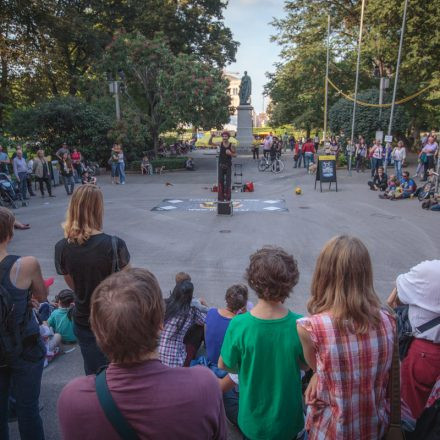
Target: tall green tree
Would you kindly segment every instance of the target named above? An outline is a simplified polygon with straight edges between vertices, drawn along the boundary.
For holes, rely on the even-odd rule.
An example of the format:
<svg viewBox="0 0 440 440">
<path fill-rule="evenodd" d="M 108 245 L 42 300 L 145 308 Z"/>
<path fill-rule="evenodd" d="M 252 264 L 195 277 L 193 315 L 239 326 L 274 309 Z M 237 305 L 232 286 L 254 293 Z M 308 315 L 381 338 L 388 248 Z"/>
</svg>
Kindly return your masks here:
<svg viewBox="0 0 440 440">
<path fill-rule="evenodd" d="M 226 91 L 227 84 L 221 75 L 221 70 L 201 61 L 193 55 L 182 54 L 174 55 L 166 38 L 158 34 L 154 39 L 148 39 L 139 34 L 120 34 L 111 44 L 105 54 L 104 65 L 107 69 L 123 67 L 123 75 L 125 79 L 123 84 L 126 96 L 130 99 L 131 104 L 137 109 L 142 122 L 146 126 L 155 149 L 157 149 L 160 134 L 181 124 L 191 124 L 205 128 L 220 125 L 228 121 L 229 98 Z"/>
</svg>

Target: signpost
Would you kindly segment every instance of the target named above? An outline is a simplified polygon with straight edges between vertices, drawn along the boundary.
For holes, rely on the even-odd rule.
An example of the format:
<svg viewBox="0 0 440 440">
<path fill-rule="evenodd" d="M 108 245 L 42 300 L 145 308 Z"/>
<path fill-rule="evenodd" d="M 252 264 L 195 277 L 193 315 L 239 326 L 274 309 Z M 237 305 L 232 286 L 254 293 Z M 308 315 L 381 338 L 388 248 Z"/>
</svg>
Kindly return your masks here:
<svg viewBox="0 0 440 440">
<path fill-rule="evenodd" d="M 316 185 L 318 180 L 320 183 L 320 192 L 322 192 L 322 183 L 329 182 L 329 189 L 330 191 L 332 182 L 334 182 L 336 187 L 336 193 L 338 190 L 337 184 L 336 167 L 336 157 L 332 155 L 326 156 L 318 156 L 318 164 L 316 173 L 315 184 L 315 191 L 316 189 Z"/>
</svg>

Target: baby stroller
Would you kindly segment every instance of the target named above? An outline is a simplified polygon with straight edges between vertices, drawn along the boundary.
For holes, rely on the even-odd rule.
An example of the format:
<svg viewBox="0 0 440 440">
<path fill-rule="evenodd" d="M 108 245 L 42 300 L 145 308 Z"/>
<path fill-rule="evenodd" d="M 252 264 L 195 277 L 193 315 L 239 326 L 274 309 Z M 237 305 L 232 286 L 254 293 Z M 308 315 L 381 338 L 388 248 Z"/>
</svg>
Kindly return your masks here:
<svg viewBox="0 0 440 440">
<path fill-rule="evenodd" d="M 21 196 L 14 184 L 8 175 L 4 173 L 0 173 L 0 206 L 16 209 L 17 207 L 15 202 L 21 199 Z"/>
<path fill-rule="evenodd" d="M 417 193 L 417 194 L 419 201 L 421 201 L 429 199 L 434 196 L 436 187 L 436 181 L 438 178 L 438 174 L 435 172 L 431 171 L 431 172 L 435 177 L 433 180 L 424 184 Z"/>
</svg>

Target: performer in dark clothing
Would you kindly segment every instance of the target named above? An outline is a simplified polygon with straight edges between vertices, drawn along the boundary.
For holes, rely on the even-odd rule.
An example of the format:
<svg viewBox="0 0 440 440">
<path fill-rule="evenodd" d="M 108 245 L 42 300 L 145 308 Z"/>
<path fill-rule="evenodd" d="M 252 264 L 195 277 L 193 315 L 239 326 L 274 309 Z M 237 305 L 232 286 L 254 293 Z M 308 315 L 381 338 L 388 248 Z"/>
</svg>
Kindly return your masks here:
<svg viewBox="0 0 440 440">
<path fill-rule="evenodd" d="M 218 145 L 220 149 L 219 155 L 218 166 L 218 201 L 231 201 L 231 179 L 232 157 L 236 157 L 236 151 L 234 146 L 229 141 L 230 133 L 226 131 L 222 133 L 222 142 Z M 212 134 L 208 144 L 213 145 L 212 138 Z"/>
</svg>

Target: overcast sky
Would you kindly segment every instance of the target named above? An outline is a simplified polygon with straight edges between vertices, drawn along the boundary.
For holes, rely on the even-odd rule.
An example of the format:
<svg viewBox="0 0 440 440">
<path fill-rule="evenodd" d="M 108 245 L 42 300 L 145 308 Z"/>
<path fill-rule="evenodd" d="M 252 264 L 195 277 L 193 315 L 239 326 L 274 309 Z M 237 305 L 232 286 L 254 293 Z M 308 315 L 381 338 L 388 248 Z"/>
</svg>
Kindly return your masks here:
<svg viewBox="0 0 440 440">
<path fill-rule="evenodd" d="M 274 70 L 273 64 L 278 61 L 279 46 L 269 41 L 271 36 L 274 32 L 274 28 L 269 24 L 274 16 L 278 18 L 283 17 L 283 0 L 229 0 L 229 4 L 225 12 L 225 23 L 232 31 L 235 40 L 240 42 L 236 57 L 236 62 L 226 68 L 231 72 L 239 72 L 241 76 L 246 69 L 252 80 L 252 103 L 257 113 L 261 112 L 263 108 L 263 87 L 266 82 L 265 72 Z"/>
</svg>

